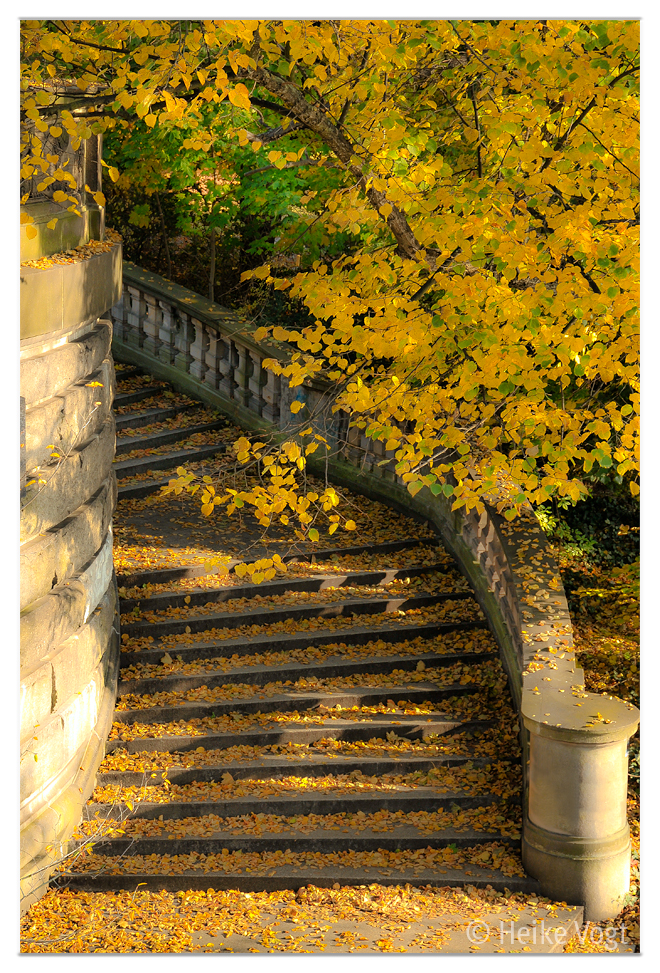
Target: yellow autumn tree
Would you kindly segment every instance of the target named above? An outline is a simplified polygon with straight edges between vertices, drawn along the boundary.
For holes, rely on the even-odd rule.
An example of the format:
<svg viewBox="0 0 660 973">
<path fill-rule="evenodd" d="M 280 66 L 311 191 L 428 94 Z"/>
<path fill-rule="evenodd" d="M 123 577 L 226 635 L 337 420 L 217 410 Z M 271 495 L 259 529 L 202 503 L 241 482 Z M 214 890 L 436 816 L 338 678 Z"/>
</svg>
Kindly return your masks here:
<svg viewBox="0 0 660 973">
<path fill-rule="evenodd" d="M 299 269 L 287 275 L 266 263 L 252 273 L 267 286 L 285 290 L 306 305 L 314 323 L 301 331 L 276 327 L 273 335 L 296 346 L 289 365 L 269 363 L 295 386 L 319 374 L 335 385 L 334 407 L 344 409 L 371 439 L 383 440 L 412 494 L 425 485 L 461 506 L 480 508 L 483 497 L 497 490 L 510 518 L 525 500 L 578 499 L 587 492 L 583 477 L 599 467 L 627 480 L 637 494 L 639 386 L 639 174 L 639 24 L 634 21 L 25 21 L 22 32 L 23 178 L 51 173 L 56 161 L 41 158 L 38 132 L 61 124 L 72 138 L 84 138 L 91 126 L 129 131 L 134 117 L 150 126 L 192 125 L 196 149 L 209 144 L 202 120 L 209 106 L 223 107 L 228 136 L 253 150 L 261 165 L 299 166 L 302 180 L 315 164 L 332 165 L 342 178 L 327 188 L 311 179 L 298 235 L 282 242 L 300 257 Z M 263 521 L 301 511 L 292 472 L 305 466 L 304 450 L 293 439 L 269 457 L 273 490 L 238 493 L 238 501 L 256 505 Z M 349 233 L 352 243 L 335 259 L 306 260 L 305 228 L 321 223 L 328 238 Z M 206 483 L 203 488 L 205 512 L 236 500 Z M 81 90 L 62 113 L 54 104 L 64 83 Z M 241 461 L 264 457 L 264 444 L 238 443 Z M 312 500 L 331 511 L 337 499 L 331 491 Z M 192 479 L 181 476 L 177 488 L 193 488 Z"/>
</svg>

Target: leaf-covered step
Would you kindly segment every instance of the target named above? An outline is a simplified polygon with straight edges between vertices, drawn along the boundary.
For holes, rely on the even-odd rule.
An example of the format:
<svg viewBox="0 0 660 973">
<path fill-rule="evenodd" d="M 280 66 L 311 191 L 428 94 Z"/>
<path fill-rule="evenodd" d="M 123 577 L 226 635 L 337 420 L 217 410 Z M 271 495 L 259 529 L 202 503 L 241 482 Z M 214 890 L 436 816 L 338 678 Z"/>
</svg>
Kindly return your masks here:
<svg viewBox="0 0 660 973">
<path fill-rule="evenodd" d="M 359 877 L 362 885 L 369 875 L 403 879 L 403 883 L 435 874 L 437 880 L 460 868 L 465 881 L 470 875 L 477 881 L 520 880 L 535 888 L 537 884 L 526 879 L 519 856 L 508 843 L 492 841 L 465 846 L 449 843 L 435 847 L 428 843 L 420 848 L 390 850 L 382 846 L 368 850 L 348 848 L 314 851 L 295 848 L 275 848 L 264 852 L 223 848 L 216 853 L 192 852 L 185 854 L 165 854 L 109 856 L 93 853 L 78 857 L 68 869 L 69 874 L 102 873 L 118 875 L 156 875 L 168 878 L 180 877 L 185 880 L 204 874 L 213 884 L 224 876 L 252 875 L 264 878 L 296 879 L 301 884 L 304 876 L 333 877 L 343 885 Z"/>
<path fill-rule="evenodd" d="M 161 487 L 168 485 L 170 479 L 161 479 L 157 480 L 148 480 L 138 483 L 127 484 L 123 486 L 119 485 L 117 491 L 118 501 L 130 499 L 137 499 L 160 491 Z"/>
<path fill-rule="evenodd" d="M 417 538 L 375 543 L 367 541 L 352 546 L 303 550 L 282 554 L 282 561 L 286 563 L 326 561 L 332 558 L 363 554 L 386 554 L 418 547 L 438 547 L 438 540 L 434 538 Z M 183 566 L 179 568 L 171 568 L 132 572 L 118 575 L 117 581 L 120 586 L 133 587 L 151 584 L 160 584 L 183 579 L 189 579 L 217 573 L 218 568 L 206 563 Z M 230 571 L 241 561 L 236 560 L 230 564 Z"/>
<path fill-rule="evenodd" d="M 184 416 L 193 411 L 198 411 L 203 408 L 202 403 L 189 402 L 184 404 L 161 407 L 135 412 L 128 412 L 124 414 L 115 416 L 116 431 L 119 433 L 128 429 L 139 428 L 149 425 L 156 424 L 178 416 Z"/>
<path fill-rule="evenodd" d="M 266 692 L 269 687 L 248 687 L 238 684 L 207 690 L 203 689 L 192 691 L 199 697 L 206 697 L 207 702 L 191 702 L 187 699 L 192 693 L 186 694 L 166 693 L 143 696 L 128 695 L 119 699 L 116 711 L 122 722 L 169 722 L 199 718 L 213 714 L 230 713 L 238 708 L 245 713 L 297 710 L 316 709 L 321 706 L 349 708 L 355 706 L 374 705 L 387 700 L 424 703 L 434 703 L 454 697 L 479 694 L 482 687 L 474 685 L 451 685 L 440 688 L 436 686 L 365 688 L 357 689 L 352 692 L 331 692 L 272 694 Z M 265 692 L 252 696 L 252 691 L 261 689 Z"/>
<path fill-rule="evenodd" d="M 418 579 L 411 585 L 409 579 L 396 580 L 385 586 L 377 584 L 359 584 L 334 587 L 328 586 L 318 591 L 291 590 L 277 591 L 266 589 L 259 593 L 257 585 L 247 598 L 231 598 L 232 586 L 225 589 L 231 596 L 218 599 L 203 600 L 195 605 L 185 603 L 179 606 L 162 605 L 157 609 L 144 608 L 138 602 L 131 611 L 121 613 L 121 625 L 131 637 L 139 637 L 141 633 L 131 627 L 140 624 L 153 627 L 171 622 L 181 622 L 186 626 L 190 620 L 209 618 L 243 616 L 247 623 L 252 623 L 258 613 L 265 613 L 269 616 L 276 610 L 293 609 L 297 611 L 312 607 L 320 609 L 329 605 L 348 605 L 358 601 L 372 601 L 395 604 L 397 599 L 408 600 L 415 598 L 421 599 L 421 603 L 410 607 L 425 607 L 433 596 L 440 602 L 463 602 L 474 600 L 473 593 L 468 590 L 460 591 L 448 590 L 443 586 L 444 575 L 431 574 L 422 579 Z"/>
<path fill-rule="evenodd" d="M 285 634 L 275 632 L 269 635 L 205 641 L 198 641 L 191 645 L 181 644 L 167 646 L 158 644 L 153 639 L 137 645 L 126 637 L 126 644 L 122 650 L 121 663 L 123 667 L 142 664 L 160 664 L 165 651 L 184 661 L 248 655 L 259 652 L 277 652 L 298 650 L 342 642 L 354 645 L 364 645 L 378 640 L 387 643 L 397 643 L 403 640 L 451 638 L 457 634 L 466 632 L 486 635 L 487 623 L 481 619 L 467 622 L 430 622 L 405 625 L 395 624 L 390 620 L 383 626 L 352 626 L 339 630 L 322 630 Z M 492 647 L 491 636 L 487 636 Z M 436 644 L 435 651 L 440 651 Z"/>
<path fill-rule="evenodd" d="M 100 771 L 97 775 L 97 786 L 102 787 L 116 784 L 125 787 L 159 787 L 165 779 L 174 785 L 217 782 L 229 774 L 234 781 L 256 779 L 299 776 L 304 778 L 323 777 L 356 773 L 369 777 L 384 776 L 394 773 L 402 774 L 423 773 L 442 767 L 459 767 L 468 764 L 472 767 L 481 768 L 489 767 L 493 761 L 489 758 L 476 758 L 468 754 L 460 755 L 449 754 L 430 757 L 373 757 L 332 755 L 331 759 L 314 753 L 295 757 L 277 755 L 261 757 L 241 764 L 232 761 L 222 762 L 223 752 L 219 751 L 213 755 L 219 762 L 211 766 L 180 767 L 172 764 L 165 770 L 124 770 Z M 131 755 L 126 759 L 130 766 Z"/>
<path fill-rule="evenodd" d="M 159 677 L 143 678 L 122 678 L 118 686 L 118 695 L 176 691 L 183 692 L 205 685 L 210 688 L 231 683 L 242 683 L 248 680 L 254 685 L 263 685 L 286 678 L 293 683 L 301 679 L 321 679 L 362 674 L 379 674 L 394 671 L 425 671 L 419 667 L 429 668 L 443 667 L 458 663 L 466 664 L 479 663 L 491 658 L 498 658 L 494 655 L 462 654 L 458 658 L 429 654 L 416 656 L 376 656 L 356 661 L 338 657 L 333 661 L 309 664 L 256 665 L 247 667 L 238 667 L 232 670 L 222 669 L 216 673 L 207 670 L 201 674 L 170 673 L 164 672 Z"/>
<path fill-rule="evenodd" d="M 118 363 L 115 364 L 115 379 L 118 386 L 127 379 L 144 375 L 143 369 L 139 366 L 132 366 L 118 367 Z"/>
<path fill-rule="evenodd" d="M 471 733 L 455 732 L 450 735 L 428 736 L 415 739 L 399 736 L 394 725 L 382 727 L 379 734 L 361 739 L 332 738 L 324 737 L 305 743 L 298 741 L 282 742 L 273 735 L 266 745 L 250 745 L 239 738 L 231 745 L 209 747 L 208 743 L 185 749 L 173 747 L 168 750 L 153 750 L 117 748 L 106 754 L 98 769 L 98 773 L 169 771 L 173 767 L 188 768 L 214 767 L 227 764 L 241 765 L 264 759 L 275 758 L 286 761 L 367 759 L 394 759 L 398 769 L 403 759 L 441 759 L 451 757 L 499 760 L 504 758 L 506 749 L 511 757 L 514 748 L 496 744 L 493 732 Z"/>
<path fill-rule="evenodd" d="M 150 385 L 133 391 L 116 394 L 113 403 L 113 408 L 118 409 L 151 398 L 168 390 L 168 385 L 158 384 L 156 385 Z"/>
<path fill-rule="evenodd" d="M 240 669 L 251 670 L 257 667 L 301 667 L 305 669 L 344 661 L 348 664 L 372 660 L 401 658 L 404 669 L 414 668 L 422 672 L 427 666 L 427 656 L 441 668 L 466 661 L 478 663 L 497 656 L 496 645 L 491 635 L 483 629 L 458 630 L 420 636 L 410 628 L 392 628 L 389 634 L 396 637 L 379 638 L 347 637 L 341 641 L 335 636 L 332 640 L 319 642 L 308 641 L 302 646 L 293 646 L 285 641 L 281 644 L 264 641 L 254 652 L 247 649 L 256 644 L 248 639 L 240 641 L 241 651 L 234 652 L 231 644 L 234 640 L 218 640 L 215 652 L 208 655 L 204 652 L 197 656 L 163 648 L 124 653 L 121 658 L 120 680 L 126 681 L 167 678 L 171 676 L 203 676 L 207 674 L 232 673 Z M 157 646 L 154 641 L 146 641 L 147 646 Z"/>
<path fill-rule="evenodd" d="M 448 835 L 462 836 L 480 834 L 495 834 L 519 842 L 521 835 L 521 808 L 510 802 L 488 802 L 476 808 L 454 804 L 448 808 L 413 810 L 377 810 L 369 814 L 352 802 L 337 813 L 283 815 L 253 811 L 248 814 L 224 817 L 211 813 L 205 804 L 203 813 L 186 818 L 172 817 L 171 808 L 157 816 L 139 816 L 139 806 L 121 820 L 121 830 L 117 826 L 118 818 L 86 813 L 74 836 L 76 841 L 92 838 L 112 839 L 120 835 L 131 838 L 197 838 L 233 836 L 244 839 L 265 834 L 315 835 L 321 833 L 352 835 L 367 834 L 392 836 L 403 834 L 441 839 Z"/>
<path fill-rule="evenodd" d="M 473 592 L 442 592 L 435 594 L 421 594 L 404 597 L 385 593 L 379 597 L 347 599 L 343 601 L 320 602 L 298 607 L 290 606 L 279 608 L 274 605 L 266 610 L 245 612 L 211 612 L 201 615 L 191 615 L 182 619 L 170 618 L 159 621 L 140 621 L 122 624 L 122 634 L 137 638 L 150 635 L 155 638 L 170 635 L 197 633 L 216 628 L 230 629 L 245 626 L 257 626 L 292 620 L 299 621 L 312 618 L 328 618 L 385 613 L 405 612 L 413 609 L 428 608 L 444 603 L 473 600 Z"/>
<path fill-rule="evenodd" d="M 265 832 L 260 836 L 241 837 L 227 833 L 212 833 L 205 837 L 197 837 L 174 835 L 162 838 L 121 838 L 103 839 L 94 843 L 95 854 L 111 857 L 117 857 L 129 854 L 135 856 L 157 856 L 213 855 L 237 851 L 260 854 L 290 850 L 296 853 L 320 852 L 324 854 L 334 854 L 346 851 L 374 851 L 383 850 L 391 852 L 441 848 L 468 849 L 480 845 L 497 845 L 512 848 L 519 847 L 519 840 L 493 831 L 460 833 L 447 830 L 434 835 L 416 833 L 413 827 L 400 827 L 389 833 L 363 831 L 338 835 L 335 831 L 319 829 L 315 832 L 303 835 L 295 831 L 270 833 Z M 491 858 L 492 850 L 486 853 Z"/>
<path fill-rule="evenodd" d="M 228 424 L 226 419 L 218 419 L 208 422 L 185 426 L 176 429 L 152 433 L 142 436 L 126 436 L 117 438 L 116 449 L 116 456 L 139 449 L 154 448 L 180 441 L 199 433 L 203 433 L 225 428 Z"/>
<path fill-rule="evenodd" d="M 330 589 L 361 585 L 386 586 L 395 581 L 443 573 L 447 570 L 445 564 L 440 562 L 430 565 L 413 565 L 403 568 L 375 571 L 348 572 L 343 574 L 326 574 L 300 578 L 286 577 L 257 584 L 233 584 L 211 589 L 205 588 L 183 592 L 165 592 L 143 598 L 120 598 L 120 609 L 122 613 L 131 611 L 137 607 L 144 613 L 148 611 L 160 611 L 170 608 L 183 608 L 238 599 L 249 599 L 295 592 L 319 592 Z"/>
<path fill-rule="evenodd" d="M 106 748 L 106 755 L 120 749 L 129 753 L 187 751 L 223 749 L 239 746 L 266 746 L 291 744 L 312 745 L 321 740 L 366 741 L 392 733 L 400 739 L 422 742 L 432 736 L 440 736 L 452 734 L 479 734 L 495 725 L 492 720 L 452 720 L 445 718 L 426 718 L 422 723 L 418 718 L 400 716 L 386 720 L 376 717 L 361 723 L 339 719 L 325 721 L 315 725 L 291 725 L 281 724 L 275 729 L 247 730 L 231 733 L 207 733 L 199 735 L 159 736 L 124 739 L 125 734 L 123 724 L 115 724 Z M 162 724 L 157 724 L 153 729 L 159 729 Z"/>
<path fill-rule="evenodd" d="M 90 861 L 92 867 L 101 870 L 97 873 L 62 873 L 56 881 L 71 888 L 99 892 L 107 890 L 134 890 L 138 888 L 147 891 L 205 891 L 209 888 L 219 891 L 239 888 L 244 892 L 270 892 L 283 889 L 296 889 L 306 886 L 329 888 L 336 886 L 365 886 L 375 884 L 382 886 L 406 886 L 412 884 L 434 888 L 471 886 L 477 888 L 490 887 L 496 891 L 522 892 L 538 895 L 540 891 L 539 882 L 528 877 L 514 876 L 472 865 L 465 869 L 435 866 L 431 869 L 393 870 L 361 868 L 295 869 L 266 866 L 263 870 L 248 872 L 247 867 L 237 867 L 235 873 L 203 871 L 199 872 L 132 872 L 126 875 L 112 869 L 111 860 Z"/>
<path fill-rule="evenodd" d="M 362 781 L 350 791 L 337 785 L 334 791 L 302 790 L 297 779 L 288 794 L 284 788 L 276 789 L 273 783 L 255 798 L 242 795 L 231 797 L 224 785 L 204 784 L 188 787 L 162 788 L 124 788 L 115 785 L 96 789 L 92 799 L 84 808 L 86 820 L 117 821 L 180 821 L 212 815 L 220 819 L 250 817 L 258 813 L 286 818 L 337 815 L 346 813 L 368 815 L 387 813 L 440 813 L 475 812 L 491 809 L 494 815 L 507 810 L 510 803 L 485 792 L 477 795 L 457 791 L 443 792 L 440 787 L 390 788 L 364 785 Z"/>
<path fill-rule="evenodd" d="M 205 459 L 226 451 L 226 445 L 221 443 L 211 445 L 175 451 L 157 456 L 149 456 L 122 461 L 115 461 L 112 465 L 118 479 L 131 476 L 141 472 L 175 468 L 185 463 L 189 463 Z"/>
</svg>

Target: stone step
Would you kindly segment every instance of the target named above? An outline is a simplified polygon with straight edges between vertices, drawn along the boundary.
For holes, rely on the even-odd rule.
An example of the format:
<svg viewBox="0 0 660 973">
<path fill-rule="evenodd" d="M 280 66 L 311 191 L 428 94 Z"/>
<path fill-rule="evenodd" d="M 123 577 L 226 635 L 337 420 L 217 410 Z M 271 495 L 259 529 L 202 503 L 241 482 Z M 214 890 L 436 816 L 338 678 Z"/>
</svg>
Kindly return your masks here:
<svg viewBox="0 0 660 973">
<path fill-rule="evenodd" d="M 206 750 L 227 749 L 236 746 L 262 746 L 285 745 L 289 743 L 308 745 L 327 739 L 355 742 L 386 737 L 387 733 L 394 732 L 401 739 L 422 741 L 432 736 L 481 733 L 495 725 L 493 720 L 456 720 L 437 714 L 422 721 L 417 717 L 401 714 L 386 720 L 381 717 L 365 717 L 363 722 L 337 719 L 306 726 L 280 724 L 274 729 L 248 730 L 232 733 L 211 733 L 196 735 L 142 737 L 126 741 L 119 739 L 108 741 L 105 753 L 111 753 L 119 749 L 132 753 L 157 752 L 188 752 L 202 748 Z"/>
<path fill-rule="evenodd" d="M 161 422 L 178 415 L 182 415 L 190 412 L 204 409 L 203 404 L 194 402 L 165 408 L 156 408 L 144 411 L 115 416 L 115 421 L 117 432 L 130 428 L 136 428 Z"/>
<path fill-rule="evenodd" d="M 115 379 L 118 384 L 126 379 L 145 374 L 142 368 L 138 366 L 128 366 L 124 368 L 115 368 Z"/>
<path fill-rule="evenodd" d="M 196 462 L 225 452 L 226 444 L 216 444 L 214 445 L 169 452 L 165 454 L 113 462 L 113 468 L 118 479 L 128 477 L 152 470 L 172 469 L 187 463 Z"/>
<path fill-rule="evenodd" d="M 286 577 L 258 584 L 234 584 L 216 588 L 191 589 L 179 592 L 165 592 L 143 598 L 120 598 L 120 609 L 122 613 L 130 612 L 138 605 L 142 611 L 156 611 L 171 607 L 191 607 L 236 599 L 247 599 L 283 594 L 296 591 L 305 592 L 323 591 L 328 588 L 363 585 L 387 585 L 396 580 L 421 577 L 428 574 L 446 572 L 446 564 L 440 562 L 430 565 L 422 565 L 375 571 L 350 572 L 343 574 L 328 574 L 302 578 Z"/>
<path fill-rule="evenodd" d="M 421 594 L 408 597 L 357 598 L 323 604 L 279 608 L 275 606 L 265 609 L 247 612 L 219 612 L 202 615 L 192 615 L 182 618 L 122 623 L 122 633 L 134 638 L 150 636 L 154 638 L 185 633 L 198 633 L 213 629 L 232 629 L 248 625 L 253 626 L 268 625 L 290 620 L 299 621 L 314 618 L 329 618 L 400 612 L 421 608 L 433 607 L 444 602 L 473 600 L 474 596 L 472 591 L 455 593 Z"/>
<path fill-rule="evenodd" d="M 147 386 L 138 390 L 115 395 L 112 406 L 116 409 L 151 398 L 168 390 L 168 386 L 161 384 Z"/>
<path fill-rule="evenodd" d="M 68 888 L 98 892 L 108 890 L 133 890 L 137 888 L 147 891 L 195 891 L 240 889 L 244 892 L 272 891 L 313 886 L 320 888 L 331 888 L 335 886 L 404 886 L 411 883 L 421 887 L 430 886 L 435 888 L 472 886 L 478 888 L 490 887 L 495 890 L 539 894 L 539 884 L 533 878 L 507 875 L 497 871 L 473 866 L 464 869 L 422 870 L 396 872 L 375 868 L 370 869 L 328 868 L 294 869 L 288 866 L 278 868 L 265 865 L 263 874 L 246 874 L 243 869 L 234 873 L 211 871 L 162 873 L 134 872 L 129 874 L 113 873 L 107 864 L 101 873 L 64 873 L 59 878 Z"/>
<path fill-rule="evenodd" d="M 184 661 L 250 654 L 265 651 L 279 651 L 338 643 L 361 645 L 371 641 L 381 640 L 389 643 L 424 638 L 430 638 L 459 631 L 482 630 L 488 627 L 485 620 L 476 619 L 470 622 L 436 622 L 419 624 L 395 625 L 390 621 L 382 626 L 359 626 L 332 630 L 285 634 L 261 635 L 257 637 L 240 637 L 236 639 L 210 639 L 205 642 L 198 642 L 190 646 L 186 645 L 166 646 L 156 642 L 153 648 L 133 651 L 123 650 L 121 656 L 121 666 L 143 663 L 159 664 L 165 650 L 175 657 L 181 656 Z"/>
<path fill-rule="evenodd" d="M 295 777 L 308 778 L 332 776 L 337 774 L 346 775 L 358 772 L 367 776 L 386 776 L 392 774 L 407 774 L 427 771 L 441 767 L 459 767 L 467 765 L 482 769 L 491 766 L 494 761 L 490 758 L 480 758 L 469 755 L 446 755 L 430 757 L 375 757 L 307 754 L 303 757 L 290 759 L 285 755 L 269 755 L 243 763 L 231 761 L 214 765 L 188 768 L 171 765 L 167 771 L 98 771 L 97 776 L 97 786 L 120 785 L 124 787 L 159 787 L 166 778 L 173 785 L 183 786 L 195 783 L 212 783 L 220 781 L 228 773 L 235 780 L 261 779 L 264 775 L 270 778 Z M 258 797 L 254 802 L 257 809 L 260 803 Z"/>
<path fill-rule="evenodd" d="M 145 481 L 141 483 L 124 486 L 118 486 L 117 494 L 118 500 L 131 499 L 138 499 L 159 491 L 164 486 L 169 484 L 170 478 L 150 481 Z"/>
<path fill-rule="evenodd" d="M 349 691 L 293 693 L 249 696 L 226 701 L 154 705 L 143 708 L 124 708 L 120 705 L 115 712 L 116 720 L 125 723 L 167 723 L 196 719 L 235 712 L 254 713 L 285 712 L 292 709 L 297 711 L 317 709 L 322 706 L 329 708 L 340 706 L 346 709 L 356 706 L 374 706 L 387 703 L 390 698 L 396 703 L 405 702 L 416 706 L 428 701 L 432 703 L 458 696 L 477 695 L 484 688 L 474 685 L 450 685 L 440 688 L 433 684 L 413 687 L 366 687 Z"/>
<path fill-rule="evenodd" d="M 378 543 L 364 543 L 342 548 L 330 548 L 282 554 L 282 561 L 288 563 L 324 561 L 329 560 L 334 556 L 346 556 L 364 554 L 392 553 L 413 548 L 418 546 L 438 547 L 438 540 L 429 538 L 412 538 L 406 540 Z M 133 587 L 149 584 L 160 584 L 210 575 L 218 572 L 218 568 L 209 568 L 205 563 L 174 568 L 140 571 L 119 575 L 117 579 L 120 586 Z M 230 572 L 240 560 L 230 562 L 229 568 Z M 158 481 L 166 485 L 169 480 Z M 121 496 L 123 487 L 118 489 Z"/>
<path fill-rule="evenodd" d="M 333 660 L 320 663 L 307 663 L 237 667 L 230 670 L 208 671 L 197 674 L 174 673 L 160 677 L 121 679 L 118 685 L 118 696 L 130 693 L 134 695 L 176 691 L 183 692 L 203 686 L 210 688 L 228 684 L 249 682 L 255 685 L 264 685 L 272 682 L 289 680 L 295 682 L 300 679 L 320 679 L 337 677 L 385 673 L 397 669 L 401 671 L 417 671 L 420 662 L 427 668 L 443 668 L 459 663 L 468 664 L 497 659 L 496 653 L 458 653 L 449 655 L 423 654 L 412 656 L 377 656 L 356 660 L 348 659 L 338 656 Z"/>
<path fill-rule="evenodd" d="M 391 791 L 363 790 L 352 795 L 302 792 L 284 796 L 268 795 L 257 798 L 243 796 L 210 800 L 182 800 L 173 798 L 163 802 L 133 799 L 131 809 L 119 799 L 111 804 L 91 802 L 85 806 L 86 820 L 100 819 L 109 821 L 134 820 L 179 820 L 213 815 L 220 818 L 250 816 L 256 812 L 271 815 L 280 815 L 286 818 L 308 815 L 330 816 L 348 812 L 352 814 L 361 812 L 366 815 L 381 811 L 406 813 L 480 809 L 494 806 L 506 811 L 507 803 L 490 794 L 470 795 L 457 791 L 445 792 L 429 787 L 418 787 L 409 791 Z"/>
<path fill-rule="evenodd" d="M 348 826 L 340 831 L 322 829 L 306 834 L 294 831 L 264 833 L 259 836 L 239 836 L 230 832 L 212 832 L 204 837 L 180 836 L 153 838 L 132 837 L 121 839 L 102 839 L 94 843 L 94 852 L 107 856 L 136 855 L 181 855 L 192 854 L 205 855 L 220 854 L 223 850 L 248 852 L 260 854 L 275 851 L 338 853 L 345 851 L 412 850 L 428 848 L 445 848 L 452 845 L 457 848 L 469 848 L 479 845 L 495 843 L 515 848 L 519 847 L 520 839 L 493 832 L 457 831 L 448 830 L 434 834 L 422 833 L 410 826 L 401 826 L 385 833 L 366 830 L 350 833 Z"/>
<path fill-rule="evenodd" d="M 116 447 L 116 456 L 135 450 L 146 448 L 155 448 L 177 442 L 199 433 L 221 429 L 227 426 L 227 420 L 222 419 L 212 421 L 171 430 L 162 431 L 142 436 L 121 436 L 117 438 Z"/>
</svg>

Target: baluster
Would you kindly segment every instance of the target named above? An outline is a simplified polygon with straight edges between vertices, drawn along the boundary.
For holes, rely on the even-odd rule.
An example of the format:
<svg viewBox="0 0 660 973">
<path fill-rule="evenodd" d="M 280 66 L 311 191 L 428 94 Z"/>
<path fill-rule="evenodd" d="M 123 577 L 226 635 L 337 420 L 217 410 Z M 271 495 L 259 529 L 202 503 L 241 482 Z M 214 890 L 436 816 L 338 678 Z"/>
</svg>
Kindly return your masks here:
<svg viewBox="0 0 660 973">
<path fill-rule="evenodd" d="M 127 329 L 126 336 L 126 343 L 135 347 L 142 347 L 144 339 L 144 334 L 142 328 L 143 321 L 145 314 L 145 299 L 144 294 L 139 288 L 129 284 L 128 289 L 128 304 L 126 318 Z"/>
<path fill-rule="evenodd" d="M 262 393 L 262 389 L 265 381 L 264 370 L 261 363 L 262 359 L 258 352 L 250 350 L 248 363 L 249 367 L 249 374 L 248 385 L 249 391 L 248 406 L 250 410 L 261 416 L 263 412 L 264 404 Z"/>
<path fill-rule="evenodd" d="M 160 327 L 161 312 L 156 296 L 145 292 L 145 314 L 142 329 L 144 333 L 144 337 L 143 346 L 144 350 L 155 357 L 158 357 L 160 342 L 160 337 L 159 333 Z"/>
<path fill-rule="evenodd" d="M 191 318 L 191 323 L 194 328 L 194 339 L 191 345 L 190 350 L 192 360 L 189 371 L 193 377 L 204 383 L 207 369 L 205 358 L 206 352 L 209 346 L 209 337 L 208 330 L 202 322 L 195 318 Z"/>
<path fill-rule="evenodd" d="M 159 336 L 160 344 L 158 350 L 158 359 L 169 365 L 173 363 L 176 355 L 176 312 L 174 307 L 168 302 L 160 300 L 159 303 L 160 308 L 159 327 Z"/>
<path fill-rule="evenodd" d="M 360 431 L 357 427 L 349 425 L 347 432 L 347 445 L 346 452 L 348 461 L 355 466 L 359 466 L 361 455 L 359 448 L 360 436 L 361 435 Z"/>
<path fill-rule="evenodd" d="M 205 361 L 207 369 L 205 383 L 210 387 L 217 390 L 221 390 L 224 374 L 220 366 L 228 353 L 228 348 L 226 343 L 217 330 L 213 329 L 208 333 L 209 343 L 205 355 Z"/>
<path fill-rule="evenodd" d="M 248 357 L 247 350 L 244 346 L 239 345 L 235 345 L 234 348 L 238 360 L 234 367 L 234 378 L 235 384 L 234 397 L 241 405 L 248 406 L 249 394 L 249 379 L 251 362 Z"/>
<path fill-rule="evenodd" d="M 280 419 L 281 411 L 280 406 L 281 384 L 281 376 L 277 375 L 268 369 L 266 372 L 266 381 L 263 391 L 264 406 L 263 409 L 263 418 L 277 426 L 280 426 Z"/>
<path fill-rule="evenodd" d="M 127 329 L 126 318 L 126 308 L 129 298 L 126 287 L 122 288 L 122 296 L 119 302 L 112 307 L 111 312 L 111 317 L 113 328 L 113 336 L 123 343 L 126 342 Z"/>
<path fill-rule="evenodd" d="M 360 436 L 360 445 L 362 454 L 361 463 L 361 468 L 367 472 L 371 471 L 375 461 L 375 459 L 371 450 L 371 442 L 367 436 L 362 432 Z"/>
<path fill-rule="evenodd" d="M 191 345 L 194 338 L 194 328 L 187 313 L 179 311 L 178 318 L 176 325 L 176 332 L 175 345 L 177 352 L 174 361 L 175 367 L 180 369 L 188 373 L 193 360 L 190 351 Z"/>
<path fill-rule="evenodd" d="M 234 369 L 238 359 L 234 342 L 230 339 L 226 339 L 222 342 L 224 346 L 222 355 L 217 358 L 219 377 L 219 390 L 229 398 L 233 400 L 235 397 L 235 390 Z"/>
</svg>

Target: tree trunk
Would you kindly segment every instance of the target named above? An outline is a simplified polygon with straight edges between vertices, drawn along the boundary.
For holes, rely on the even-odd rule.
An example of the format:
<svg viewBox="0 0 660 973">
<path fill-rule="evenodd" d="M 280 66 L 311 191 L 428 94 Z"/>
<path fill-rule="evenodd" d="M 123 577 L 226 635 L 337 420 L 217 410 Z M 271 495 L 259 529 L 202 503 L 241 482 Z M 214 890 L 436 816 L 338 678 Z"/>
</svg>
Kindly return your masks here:
<svg viewBox="0 0 660 973">
<path fill-rule="evenodd" d="M 157 191 L 155 194 L 158 208 L 161 225 L 161 229 L 165 252 L 167 267 L 167 275 L 168 279 L 172 280 L 172 268 L 165 221 L 159 194 Z"/>
<path fill-rule="evenodd" d="M 210 301 L 214 301 L 214 290 L 216 266 L 216 232 L 215 227 L 212 227 L 210 237 L 210 258 L 209 281 L 209 286 L 208 295 Z"/>
</svg>

